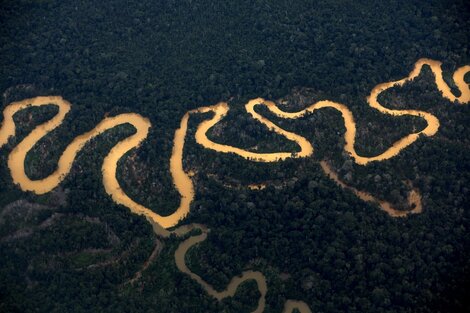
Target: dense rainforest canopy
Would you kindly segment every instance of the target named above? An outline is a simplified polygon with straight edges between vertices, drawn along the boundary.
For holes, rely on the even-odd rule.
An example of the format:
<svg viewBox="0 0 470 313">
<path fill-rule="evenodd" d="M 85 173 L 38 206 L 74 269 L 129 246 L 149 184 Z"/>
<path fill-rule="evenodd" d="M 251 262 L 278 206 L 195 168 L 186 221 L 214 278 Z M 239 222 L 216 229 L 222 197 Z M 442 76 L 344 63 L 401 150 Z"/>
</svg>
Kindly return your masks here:
<svg viewBox="0 0 470 313">
<path fill-rule="evenodd" d="M 45 177 L 55 170 L 59 156 L 75 137 L 93 128 L 104 117 L 132 111 L 149 118 L 153 126 L 145 143 L 120 161 L 117 175 L 122 186 L 132 198 L 161 214 L 170 214 L 180 203 L 168 168 L 174 134 L 184 113 L 191 109 L 227 100 L 232 108 L 227 117 L 208 134 L 215 141 L 258 151 L 296 150 L 296 146 L 252 119 L 243 109 L 247 100 L 260 97 L 285 103 L 288 110 L 299 110 L 316 101 L 327 99 L 347 104 L 358 124 L 357 150 L 365 156 L 380 153 L 402 136 L 425 126 L 420 118 L 386 116 L 369 107 L 365 99 L 376 84 L 406 77 L 420 57 L 443 61 L 444 79 L 455 89 L 451 74 L 459 67 L 470 63 L 470 15 L 467 0 L 322 1 L 224 1 L 196 0 L 174 1 L 4 0 L 0 2 L 0 87 L 3 108 L 11 102 L 41 95 L 59 95 L 71 102 L 73 108 L 61 126 L 37 143 L 26 159 L 26 172 L 33 180 Z M 286 299 L 303 300 L 315 312 L 469 312 L 470 254 L 470 107 L 450 102 L 437 91 L 431 71 L 425 68 L 420 77 L 404 86 L 391 89 L 379 99 L 386 107 L 426 110 L 439 118 L 441 126 L 435 137 L 423 137 L 390 160 L 365 166 L 356 165 L 343 150 L 344 123 L 337 112 L 328 108 L 296 121 L 280 120 L 262 108 L 258 111 L 278 124 L 307 138 L 316 147 L 313 157 L 272 163 L 253 163 L 239 157 L 204 149 L 194 141 L 195 127 L 204 115 L 191 117 L 184 155 L 184 167 L 194 172 L 196 195 L 190 215 L 182 223 L 205 223 L 211 230 L 208 239 L 187 253 L 188 267 L 222 291 L 231 278 L 250 268 L 264 273 L 269 284 L 265 312 L 281 312 Z M 182 239 L 173 237 L 163 241 L 155 236 L 147 220 L 114 203 L 102 186 L 101 165 L 106 154 L 120 140 L 134 133 L 129 125 L 118 126 L 86 144 L 61 186 L 45 196 L 26 193 L 13 184 L 7 162 L 10 151 L 37 125 L 50 119 L 58 111 L 53 107 L 27 109 L 16 114 L 17 133 L 0 152 L 0 312 L 252 312 L 259 295 L 254 282 L 243 283 L 234 297 L 218 302 L 175 266 L 174 253 Z M 381 211 L 376 204 L 363 201 L 325 176 L 318 163 L 326 159 L 346 183 L 405 209 L 410 182 L 422 193 L 423 213 L 396 219 Z M 265 183 L 266 189 L 252 191 L 247 185 Z"/>
</svg>

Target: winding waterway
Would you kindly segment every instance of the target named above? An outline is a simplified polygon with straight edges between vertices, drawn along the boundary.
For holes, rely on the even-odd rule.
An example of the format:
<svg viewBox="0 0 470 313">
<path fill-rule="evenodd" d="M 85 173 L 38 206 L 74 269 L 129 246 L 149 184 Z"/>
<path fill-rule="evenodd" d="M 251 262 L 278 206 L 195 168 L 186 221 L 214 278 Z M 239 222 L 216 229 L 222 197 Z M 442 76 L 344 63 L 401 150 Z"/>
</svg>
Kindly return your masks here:
<svg viewBox="0 0 470 313">
<path fill-rule="evenodd" d="M 279 118 L 297 119 L 323 108 L 334 108 L 341 113 L 346 128 L 344 150 L 349 153 L 357 164 L 364 165 L 370 162 L 386 160 L 395 156 L 402 150 L 417 140 L 420 135 L 433 136 L 439 129 L 439 120 L 433 115 L 424 111 L 412 110 L 394 110 L 383 107 L 377 100 L 379 95 L 386 90 L 395 86 L 401 86 L 417 77 L 425 64 L 433 71 L 437 87 L 446 99 L 463 104 L 470 102 L 470 89 L 464 80 L 464 75 L 470 71 L 470 66 L 464 66 L 456 70 L 453 75 L 455 84 L 461 92 L 461 96 L 455 96 L 442 77 L 441 62 L 429 59 L 420 59 L 415 65 L 413 71 L 403 79 L 376 85 L 367 99 L 369 105 L 382 113 L 395 116 L 410 115 L 422 118 L 427 122 L 427 126 L 421 130 L 403 137 L 381 154 L 371 157 L 360 156 L 355 150 L 356 126 L 352 112 L 345 105 L 327 100 L 317 102 L 298 112 L 285 112 L 274 103 L 260 98 L 251 100 L 244 106 L 250 115 L 271 130 L 298 144 L 300 151 L 295 152 L 285 151 L 270 153 L 258 153 L 214 142 L 207 137 L 208 131 L 222 119 L 230 109 L 225 101 L 212 106 L 203 107 L 187 112 L 180 121 L 180 128 L 175 131 L 172 155 L 170 159 L 170 168 L 175 186 L 180 195 L 180 204 L 173 214 L 166 216 L 160 215 L 131 199 L 121 187 L 116 177 L 118 161 L 129 151 L 139 146 L 147 137 L 151 124 L 149 120 L 136 113 L 127 113 L 103 119 L 95 128 L 75 138 L 67 147 L 59 159 L 56 170 L 47 177 L 39 180 L 32 180 L 25 174 L 25 159 L 27 154 L 39 140 L 61 125 L 72 105 L 60 96 L 37 97 L 9 104 L 3 111 L 4 118 L 0 130 L 0 148 L 6 144 L 9 138 L 15 136 L 16 129 L 13 117 L 17 112 L 29 107 L 38 107 L 48 105 L 58 106 L 58 113 L 51 119 L 33 129 L 9 154 L 8 163 L 13 181 L 23 190 L 41 194 L 47 193 L 59 185 L 68 174 L 79 151 L 91 140 L 102 133 L 119 125 L 131 124 L 136 130 L 134 134 L 118 142 L 105 158 L 102 165 L 103 183 L 106 191 L 116 203 L 126 206 L 132 213 L 145 216 L 159 237 L 168 237 L 171 233 L 181 237 L 187 236 L 194 230 L 199 230 L 200 234 L 190 236 L 181 243 L 175 253 L 175 261 L 179 270 L 185 273 L 202 286 L 208 294 L 219 300 L 233 296 L 240 284 L 248 280 L 255 280 L 261 294 L 257 308 L 252 312 L 264 312 L 267 289 L 266 278 L 261 272 L 245 271 L 239 276 L 233 278 L 225 290 L 219 292 L 187 267 L 184 257 L 190 248 L 205 240 L 209 231 L 204 225 L 196 224 L 184 225 L 170 231 L 168 229 L 177 225 L 190 211 L 190 205 L 194 198 L 194 188 L 190 173 L 185 172 L 183 168 L 183 154 L 189 118 L 193 114 L 212 112 L 213 116 L 198 125 L 195 136 L 196 142 L 208 149 L 223 153 L 234 153 L 248 160 L 259 162 L 275 162 L 289 158 L 302 158 L 311 156 L 315 150 L 306 138 L 283 129 L 255 111 L 255 106 L 264 106 Z M 398 211 L 384 201 L 377 200 L 371 195 L 348 186 L 333 172 L 326 162 L 321 162 L 322 167 L 329 177 L 342 187 L 351 190 L 361 199 L 375 202 L 392 217 L 403 217 L 410 213 L 422 213 L 421 199 L 416 191 L 411 191 L 408 201 L 416 208 L 406 212 Z M 303 313 L 312 312 L 307 304 L 301 301 L 287 300 L 284 309 L 285 313 L 291 312 L 296 309 Z M 263 187 L 253 185 L 255 190 Z"/>
<path fill-rule="evenodd" d="M 381 209 L 393 217 L 404 217 L 410 214 L 414 214 L 421 213 L 423 209 L 422 207 L 421 196 L 417 190 L 413 189 L 409 192 L 408 197 L 408 206 L 412 209 L 407 211 L 399 210 L 393 207 L 391 203 L 384 200 L 380 200 L 376 198 L 371 194 L 364 191 L 357 190 L 356 188 L 349 186 L 339 178 L 336 172 L 332 168 L 326 161 L 320 161 L 320 164 L 323 170 L 329 178 L 336 182 L 340 186 L 345 189 L 352 191 L 357 197 L 364 201 L 369 202 L 377 203 Z"/>
</svg>

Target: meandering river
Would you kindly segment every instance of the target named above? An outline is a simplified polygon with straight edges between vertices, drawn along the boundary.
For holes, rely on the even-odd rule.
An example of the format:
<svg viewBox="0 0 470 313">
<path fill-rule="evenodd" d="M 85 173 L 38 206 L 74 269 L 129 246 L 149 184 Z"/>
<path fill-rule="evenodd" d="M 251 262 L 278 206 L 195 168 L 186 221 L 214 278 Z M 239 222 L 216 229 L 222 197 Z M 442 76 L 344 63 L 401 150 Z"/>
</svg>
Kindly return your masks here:
<svg viewBox="0 0 470 313">
<path fill-rule="evenodd" d="M 367 99 L 369 105 L 382 113 L 395 116 L 410 115 L 422 118 L 427 122 L 427 126 L 421 130 L 403 137 L 381 154 L 371 157 L 360 156 L 355 150 L 356 126 L 352 112 L 345 105 L 327 100 L 317 102 L 298 112 L 285 112 L 273 102 L 259 98 L 251 100 L 245 106 L 247 113 L 273 131 L 296 143 L 301 149 L 297 152 L 283 151 L 272 153 L 258 153 L 214 142 L 207 137 L 208 131 L 222 119 L 230 109 L 225 101 L 212 106 L 203 107 L 187 112 L 181 120 L 179 129 L 175 131 L 172 155 L 170 159 L 170 168 L 174 184 L 180 195 L 180 204 L 173 214 L 166 216 L 160 215 L 131 199 L 121 187 L 116 177 L 118 161 L 129 151 L 138 147 L 147 137 L 151 124 L 149 120 L 136 113 L 127 113 L 103 119 L 95 128 L 75 138 L 67 147 L 59 159 L 56 170 L 47 177 L 39 180 L 32 180 L 25 174 L 25 157 L 38 141 L 60 125 L 71 108 L 71 104 L 59 96 L 38 97 L 9 104 L 3 111 L 3 121 L 0 130 L 0 148 L 6 144 L 9 138 L 15 136 L 16 128 L 13 117 L 17 112 L 29 107 L 38 107 L 48 105 L 58 106 L 58 113 L 51 119 L 33 129 L 9 154 L 8 163 L 13 181 L 23 190 L 41 194 L 47 193 L 59 185 L 69 172 L 78 152 L 91 140 L 106 131 L 122 124 L 130 124 L 136 129 L 135 133 L 117 143 L 105 158 L 102 165 L 103 183 L 106 191 L 116 203 L 126 206 L 132 213 L 145 216 L 158 236 L 167 237 L 172 234 L 182 237 L 191 235 L 181 243 L 175 253 L 175 261 L 179 270 L 187 274 L 204 288 L 208 294 L 219 300 L 233 296 L 240 284 L 248 280 L 255 280 L 261 294 L 257 308 L 252 312 L 264 312 L 267 289 L 266 278 L 261 272 L 245 271 L 239 276 L 233 278 L 225 290 L 219 292 L 187 267 L 184 257 L 190 248 L 205 240 L 209 231 L 204 225 L 196 224 L 184 225 L 172 230 L 189 212 L 194 198 L 194 188 L 190 173 L 185 172 L 183 168 L 183 153 L 189 119 L 191 115 L 201 113 L 213 113 L 212 117 L 200 123 L 195 133 L 196 142 L 207 148 L 222 153 L 233 153 L 248 160 L 258 162 L 275 162 L 289 158 L 302 158 L 311 156 L 314 151 L 312 144 L 305 138 L 297 134 L 285 130 L 255 111 L 256 106 L 264 106 L 279 118 L 297 119 L 323 108 L 334 108 L 341 113 L 345 126 L 345 149 L 352 157 L 357 164 L 365 165 L 371 162 L 387 160 L 397 155 L 402 150 L 416 141 L 420 135 L 433 136 L 439 129 L 439 120 L 433 115 L 424 111 L 412 110 L 394 110 L 383 107 L 377 99 L 382 92 L 395 86 L 401 86 L 417 77 L 424 65 L 429 66 L 434 75 L 436 85 L 444 98 L 463 104 L 470 103 L 470 89 L 463 79 L 470 70 L 470 66 L 464 66 L 456 70 L 453 75 L 454 82 L 460 91 L 461 96 L 455 96 L 442 77 L 441 62 L 428 59 L 420 59 L 415 65 L 413 71 L 403 79 L 376 85 Z M 389 203 L 376 199 L 370 194 L 356 190 L 342 182 L 325 161 L 320 164 L 328 176 L 342 187 L 351 190 L 361 199 L 375 202 L 392 217 L 399 217 L 422 212 L 421 200 L 417 191 L 412 191 L 409 196 L 409 203 L 414 205 L 414 209 L 406 212 L 393 209 Z M 301 301 L 287 300 L 284 309 L 285 313 L 291 312 L 296 309 L 303 313 L 312 312 L 307 304 Z M 262 185 L 252 185 L 253 189 L 263 189 Z M 193 230 L 199 230 L 200 234 L 190 235 Z"/>
</svg>

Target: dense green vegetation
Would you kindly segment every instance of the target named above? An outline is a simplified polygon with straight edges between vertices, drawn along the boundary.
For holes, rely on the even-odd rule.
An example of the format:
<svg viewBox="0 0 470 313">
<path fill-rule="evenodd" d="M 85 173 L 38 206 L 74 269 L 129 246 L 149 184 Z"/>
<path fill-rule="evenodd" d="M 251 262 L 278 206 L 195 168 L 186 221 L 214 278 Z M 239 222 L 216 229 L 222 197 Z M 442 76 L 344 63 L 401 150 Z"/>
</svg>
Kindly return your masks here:
<svg viewBox="0 0 470 313">
<path fill-rule="evenodd" d="M 258 97 L 270 99 L 287 98 L 290 111 L 325 98 L 347 104 L 358 122 L 357 150 L 364 155 L 377 154 L 406 133 L 424 126 L 420 118 L 383 116 L 368 107 L 365 98 L 376 84 L 405 77 L 419 57 L 428 57 L 443 61 L 446 78 L 458 67 L 469 63 L 470 15 L 466 1 L 413 0 L 405 1 L 232 1 L 105 1 L 7 0 L 0 3 L 0 86 L 3 107 L 13 101 L 40 95 L 61 95 L 74 105 L 64 123 L 36 145 L 27 160 L 27 173 L 33 178 L 45 177 L 53 171 L 61 154 L 74 137 L 94 127 L 104 116 L 134 111 L 150 119 L 153 127 L 144 145 L 120 162 L 119 178 L 124 189 L 132 198 L 162 214 L 172 212 L 180 200 L 171 180 L 168 163 L 175 129 L 186 110 L 228 100 L 233 108 L 225 120 L 209 134 L 214 140 L 260 151 L 291 150 L 297 148 L 249 118 L 243 107 L 247 99 Z M 470 275 L 470 199 L 469 184 L 470 108 L 451 103 L 438 94 L 430 72 L 425 70 L 418 80 L 380 96 L 383 105 L 427 110 L 438 117 L 442 125 L 436 137 L 422 138 L 393 159 L 365 167 L 356 165 L 342 152 L 344 125 L 338 113 L 329 108 L 297 121 L 281 121 L 260 108 L 264 116 L 312 141 L 316 150 L 313 158 L 269 164 L 255 163 L 201 148 L 189 135 L 185 152 L 185 168 L 196 170 L 196 199 L 186 223 L 200 222 L 212 229 L 207 240 L 188 253 L 189 267 L 220 290 L 244 269 L 261 270 L 268 278 L 267 312 L 281 312 L 285 299 L 305 300 L 314 312 L 454 312 L 470 310 L 466 288 Z M 22 192 L 12 182 L 7 165 L 8 152 L 37 125 L 49 119 L 56 111 L 53 107 L 27 110 L 16 115 L 17 135 L 0 153 L 0 312 L 248 312 L 255 307 L 259 294 L 253 282 L 244 283 L 235 297 L 219 302 L 207 295 L 199 285 L 177 270 L 172 256 L 181 239 L 167 239 L 159 256 L 134 284 L 127 284 L 151 254 L 156 239 L 148 222 L 113 203 L 102 187 L 100 170 L 103 158 L 116 142 L 132 133 L 132 126 L 119 126 L 87 144 L 59 190 L 42 196 Z M 423 194 L 424 214 L 396 220 L 334 184 L 320 169 L 319 160 L 329 160 L 348 184 L 403 207 L 410 180 Z M 267 189 L 252 192 L 245 185 L 267 181 Z M 203 116 L 190 119 L 190 135 Z M 221 182 L 231 182 L 234 188 L 226 188 Z"/>
</svg>

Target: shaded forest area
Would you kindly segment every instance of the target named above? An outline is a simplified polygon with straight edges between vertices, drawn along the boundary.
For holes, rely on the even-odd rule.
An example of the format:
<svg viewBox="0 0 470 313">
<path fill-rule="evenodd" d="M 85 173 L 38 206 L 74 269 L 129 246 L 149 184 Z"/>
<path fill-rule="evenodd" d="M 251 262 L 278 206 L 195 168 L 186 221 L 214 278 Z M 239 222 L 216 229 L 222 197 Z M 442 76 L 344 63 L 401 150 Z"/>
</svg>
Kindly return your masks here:
<svg viewBox="0 0 470 313">
<path fill-rule="evenodd" d="M 358 124 L 357 150 L 364 155 L 377 154 L 403 135 L 424 126 L 421 120 L 409 117 L 391 118 L 368 108 L 365 98 L 376 84 L 405 77 L 420 57 L 442 60 L 445 77 L 452 86 L 451 73 L 458 67 L 469 63 L 470 15 L 466 1 L 413 0 L 388 2 L 354 1 L 148 1 L 4 1 L 0 5 L 0 86 L 3 107 L 13 101 L 40 95 L 61 95 L 74 105 L 63 124 L 40 142 L 27 157 L 27 174 L 38 179 L 52 173 L 62 152 L 74 137 L 93 128 L 104 117 L 132 111 L 149 118 L 153 126 L 145 143 L 122 160 L 118 170 L 121 185 L 132 198 L 159 213 L 171 213 L 180 201 L 169 174 L 169 160 L 174 132 L 186 110 L 227 100 L 233 108 L 222 124 L 208 135 L 215 141 L 261 151 L 277 151 L 297 148 L 252 120 L 244 110 L 244 103 L 250 98 L 284 99 L 286 109 L 297 110 L 312 102 L 327 99 L 343 103 L 352 110 Z M 280 121 L 267 112 L 259 111 L 283 127 L 309 138 L 316 150 L 313 158 L 269 164 L 253 163 L 237 157 L 203 149 L 189 135 L 184 160 L 186 169 L 195 170 L 196 198 L 186 222 L 205 223 L 211 230 L 207 240 L 187 254 L 190 268 L 221 290 L 231 278 L 247 268 L 262 271 L 268 279 L 267 312 L 281 312 L 285 299 L 301 299 L 315 312 L 457 312 L 470 310 L 466 288 L 470 274 L 470 209 L 469 106 L 456 105 L 439 96 L 430 71 L 425 70 L 416 81 L 386 93 L 379 99 L 386 107 L 422 109 L 435 114 L 442 126 L 433 138 L 421 138 L 395 158 L 363 167 L 354 164 L 342 151 L 344 127 L 340 115 L 329 108 L 297 121 Z M 252 281 L 242 285 L 235 297 L 219 303 L 175 267 L 173 254 L 181 239 L 171 238 L 138 281 L 127 283 L 149 258 L 157 242 L 150 225 L 142 218 L 113 203 L 102 187 L 100 168 L 105 155 L 121 139 L 133 133 L 132 126 L 120 126 L 93 140 L 79 155 L 70 174 L 58 190 L 42 196 L 21 192 L 12 182 L 7 165 L 8 154 L 35 126 L 54 116 L 55 108 L 28 109 L 16 115 L 17 135 L 0 152 L 0 312 L 250 312 L 256 304 L 258 292 Z M 373 204 L 363 202 L 326 177 L 317 162 L 328 159 L 345 182 L 393 203 L 402 204 L 410 188 L 403 181 L 412 181 L 423 196 L 424 213 L 404 219 L 393 219 Z M 248 184 L 266 182 L 268 187 L 260 191 L 245 189 Z M 190 119 L 191 135 L 203 115 Z M 222 182 L 231 181 L 238 188 L 227 188 Z"/>
</svg>

